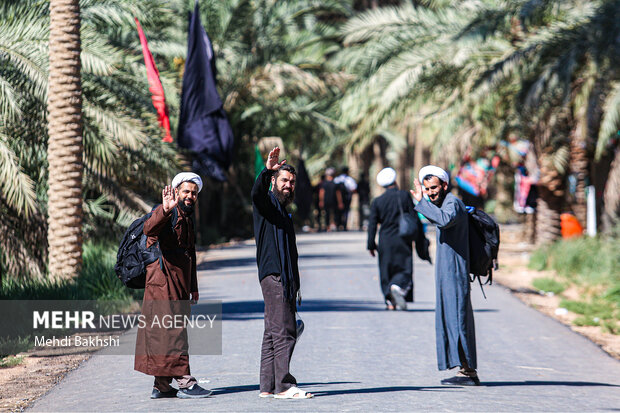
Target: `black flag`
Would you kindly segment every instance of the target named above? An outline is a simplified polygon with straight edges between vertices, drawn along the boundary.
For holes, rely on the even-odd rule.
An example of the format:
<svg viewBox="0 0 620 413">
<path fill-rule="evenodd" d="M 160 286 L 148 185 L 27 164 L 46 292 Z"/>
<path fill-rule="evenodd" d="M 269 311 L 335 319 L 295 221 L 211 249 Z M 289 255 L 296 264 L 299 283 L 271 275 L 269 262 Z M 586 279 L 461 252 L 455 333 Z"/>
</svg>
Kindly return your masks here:
<svg viewBox="0 0 620 413">
<path fill-rule="evenodd" d="M 232 161 L 234 138 L 231 127 L 222 106 L 222 102 L 216 88 L 216 74 L 214 54 L 210 40 L 201 24 L 198 1 L 196 1 L 194 12 L 190 16 L 187 59 L 185 63 L 181 102 L 181 107 L 177 140 L 180 147 L 189 149 L 194 152 L 193 169 L 198 173 L 205 176 L 209 176 L 219 181 L 226 181 L 225 171 Z"/>
</svg>

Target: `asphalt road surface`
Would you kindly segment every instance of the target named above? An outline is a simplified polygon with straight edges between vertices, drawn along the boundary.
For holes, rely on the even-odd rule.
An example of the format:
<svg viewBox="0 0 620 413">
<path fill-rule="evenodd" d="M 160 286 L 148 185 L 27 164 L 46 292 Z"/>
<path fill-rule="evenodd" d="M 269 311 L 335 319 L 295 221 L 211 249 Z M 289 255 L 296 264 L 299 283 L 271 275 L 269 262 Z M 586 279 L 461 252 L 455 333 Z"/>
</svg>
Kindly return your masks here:
<svg viewBox="0 0 620 413">
<path fill-rule="evenodd" d="M 499 286 L 487 287 L 485 301 L 477 284 L 472 288 L 472 300 L 475 313 L 479 375 L 483 385 L 479 387 L 441 386 L 440 379 L 454 375 L 454 371 L 437 371 L 434 329 L 434 288 L 433 267 L 415 258 L 415 301 L 406 312 L 385 311 L 379 286 L 377 263 L 365 250 L 365 234 L 350 233 L 298 235 L 303 301 L 299 312 L 305 323 L 305 330 L 296 347 L 291 366 L 301 388 L 314 393 L 316 398 L 307 400 L 258 399 L 259 358 L 263 327 L 263 307 L 255 260 L 255 248 L 252 242 L 208 252 L 208 261 L 199 267 L 200 300 L 217 299 L 223 302 L 223 330 L 222 355 L 191 356 L 192 374 L 202 381 L 203 386 L 215 390 L 211 398 L 195 400 L 166 399 L 150 400 L 152 378 L 133 370 L 133 356 L 96 355 L 68 376 L 49 393 L 34 404 L 32 411 L 415 411 L 620 411 L 620 364 L 586 339 L 557 322 L 527 307 Z"/>
</svg>

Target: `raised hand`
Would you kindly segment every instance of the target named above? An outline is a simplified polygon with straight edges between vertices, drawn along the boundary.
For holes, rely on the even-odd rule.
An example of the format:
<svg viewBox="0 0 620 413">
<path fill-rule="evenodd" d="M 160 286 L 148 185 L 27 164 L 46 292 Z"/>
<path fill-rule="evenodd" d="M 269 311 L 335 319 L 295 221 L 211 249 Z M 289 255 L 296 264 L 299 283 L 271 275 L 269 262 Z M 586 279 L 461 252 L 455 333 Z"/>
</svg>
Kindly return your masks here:
<svg viewBox="0 0 620 413">
<path fill-rule="evenodd" d="M 282 165 L 286 163 L 286 160 L 281 161 L 283 162 L 278 162 L 279 160 L 280 147 L 276 147 L 270 151 L 267 161 L 265 165 L 266 169 L 274 171 L 278 170 Z"/>
<path fill-rule="evenodd" d="M 414 179 L 414 190 L 410 190 L 411 193 L 414 198 L 415 199 L 419 202 L 422 200 L 423 194 L 421 185 L 418 179 Z"/>
<path fill-rule="evenodd" d="M 178 197 L 176 197 L 175 190 L 170 186 L 166 186 L 162 191 L 162 204 L 164 212 L 167 213 L 177 206 L 178 202 Z"/>
</svg>

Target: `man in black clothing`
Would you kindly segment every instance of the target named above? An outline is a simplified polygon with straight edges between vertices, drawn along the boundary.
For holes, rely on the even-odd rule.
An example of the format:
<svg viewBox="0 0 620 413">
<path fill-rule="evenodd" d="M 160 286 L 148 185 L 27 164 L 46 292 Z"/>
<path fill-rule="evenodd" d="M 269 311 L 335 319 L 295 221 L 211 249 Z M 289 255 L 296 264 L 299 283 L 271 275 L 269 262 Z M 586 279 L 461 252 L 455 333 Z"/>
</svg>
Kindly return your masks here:
<svg viewBox="0 0 620 413">
<path fill-rule="evenodd" d="M 336 219 L 340 211 L 344 209 L 344 204 L 341 189 L 334 181 L 335 169 L 330 167 L 325 170 L 325 179 L 321 184 L 319 191 L 319 208 L 325 211 L 325 222 L 326 230 L 329 231 L 337 229 L 337 221 Z"/>
<path fill-rule="evenodd" d="M 407 310 L 406 301 L 414 302 L 412 242 L 415 242 L 416 252 L 421 259 L 430 261 L 428 248 L 429 243 L 424 234 L 422 224 L 415 211 L 411 197 L 408 192 L 398 189 L 396 182 L 396 171 L 392 168 L 384 168 L 377 176 L 377 183 L 387 189 L 384 193 L 372 201 L 369 219 L 367 248 L 373 257 L 377 249 L 379 254 L 379 270 L 382 290 L 388 310 Z M 399 226 L 401 218 L 405 213 L 413 218 L 416 228 L 415 233 L 409 236 L 399 236 Z M 379 241 L 378 248 L 375 242 L 377 224 L 380 224 Z"/>
<path fill-rule="evenodd" d="M 257 178 L 252 189 L 254 231 L 257 249 L 257 262 L 260 282 L 265 304 L 264 331 L 261 353 L 260 382 L 260 397 L 290 398 L 309 398 L 313 395 L 298 389 L 296 380 L 289 372 L 290 362 L 297 338 L 295 313 L 300 284 L 298 268 L 298 256 L 295 233 L 292 220 L 285 208 L 294 201 L 296 174 L 294 167 L 278 161 L 280 148 L 276 147 L 270 153 L 264 169 Z"/>
<path fill-rule="evenodd" d="M 362 172 L 359 179 L 357 191 L 358 195 L 359 205 L 359 230 L 366 230 L 368 226 L 368 219 L 370 212 L 370 186 L 368 181 L 368 177 L 366 172 Z"/>
</svg>

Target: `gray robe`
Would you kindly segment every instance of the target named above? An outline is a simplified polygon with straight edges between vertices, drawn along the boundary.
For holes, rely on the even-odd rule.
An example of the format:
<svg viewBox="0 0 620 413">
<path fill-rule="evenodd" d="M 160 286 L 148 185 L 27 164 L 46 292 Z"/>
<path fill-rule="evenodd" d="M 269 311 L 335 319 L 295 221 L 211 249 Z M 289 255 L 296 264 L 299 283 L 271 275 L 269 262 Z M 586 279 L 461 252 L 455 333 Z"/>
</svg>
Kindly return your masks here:
<svg viewBox="0 0 620 413">
<path fill-rule="evenodd" d="M 468 224 L 468 214 L 462 201 L 449 192 L 440 208 L 424 199 L 414 208 L 437 226 L 437 242 L 435 268 L 436 290 L 436 345 L 439 371 L 462 366 L 459 356 L 459 344 L 469 368 L 477 369 L 474 320 L 473 312 L 470 300 Z"/>
</svg>

